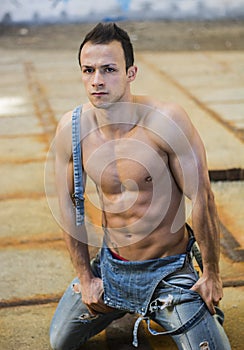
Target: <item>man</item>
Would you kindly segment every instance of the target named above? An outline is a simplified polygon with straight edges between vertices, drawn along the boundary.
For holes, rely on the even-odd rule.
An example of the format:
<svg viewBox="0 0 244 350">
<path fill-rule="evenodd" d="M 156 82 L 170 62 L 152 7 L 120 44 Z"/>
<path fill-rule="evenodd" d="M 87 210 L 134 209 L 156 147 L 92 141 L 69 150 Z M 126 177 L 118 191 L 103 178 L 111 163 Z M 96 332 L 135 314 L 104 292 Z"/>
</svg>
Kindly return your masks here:
<svg viewBox="0 0 244 350">
<path fill-rule="evenodd" d="M 78 349 L 91 337 L 104 329 L 114 320 L 124 316 L 126 312 L 137 313 L 139 317 L 134 326 L 134 346 L 138 345 L 137 330 L 141 320 L 146 320 L 150 331 L 155 335 L 149 324 L 151 319 L 160 324 L 173 338 L 179 349 L 230 349 L 230 345 L 222 327 L 223 315 L 217 306 L 223 295 L 219 269 L 219 235 L 218 220 L 209 180 L 204 148 L 200 138 L 185 112 L 176 105 L 159 102 L 152 98 L 133 95 L 129 86 L 136 78 L 137 68 L 134 64 L 133 49 L 127 33 L 115 24 L 98 24 L 85 38 L 80 47 L 79 58 L 83 82 L 89 101 L 74 111 L 66 114 L 58 126 L 56 138 L 56 179 L 65 240 L 78 276 L 65 293 L 58 306 L 51 325 L 50 337 L 52 349 Z M 83 217 L 83 189 L 87 175 L 93 180 L 96 186 L 102 209 L 102 226 L 104 233 L 103 246 L 91 263 L 87 243 L 93 241 L 86 229 Z M 193 239 L 191 230 L 185 222 L 185 195 L 192 201 L 192 222 L 194 234 L 202 255 L 203 272 L 199 279 L 193 267 L 191 250 Z"/>
</svg>

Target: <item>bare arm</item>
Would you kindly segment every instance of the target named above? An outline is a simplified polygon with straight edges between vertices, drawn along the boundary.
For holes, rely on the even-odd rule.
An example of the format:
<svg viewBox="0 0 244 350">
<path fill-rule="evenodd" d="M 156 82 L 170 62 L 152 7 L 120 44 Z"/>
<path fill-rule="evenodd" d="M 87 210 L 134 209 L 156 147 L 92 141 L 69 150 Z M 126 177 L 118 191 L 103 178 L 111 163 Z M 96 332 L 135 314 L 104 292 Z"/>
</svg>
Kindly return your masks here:
<svg viewBox="0 0 244 350">
<path fill-rule="evenodd" d="M 96 314 L 98 312 L 107 312 L 111 310 L 102 301 L 103 287 L 102 280 L 93 276 L 90 266 L 90 259 L 87 242 L 87 232 L 84 224 L 76 227 L 75 210 L 71 197 L 73 190 L 73 170 L 72 155 L 71 132 L 71 122 L 70 124 L 71 115 L 67 114 L 62 119 L 58 127 L 55 140 L 56 152 L 55 164 L 56 184 L 61 215 L 61 223 L 64 234 L 64 238 L 71 257 L 72 262 L 77 272 L 81 285 L 82 301 L 85 303 L 92 314 Z"/>
<path fill-rule="evenodd" d="M 220 240 L 218 218 L 213 194 L 209 186 L 206 183 L 198 192 L 193 208 L 192 215 L 193 229 L 202 255 L 203 265 L 203 274 L 199 281 L 194 285 L 192 289 L 198 292 L 202 297 L 206 303 L 211 313 L 215 313 L 214 305 L 217 305 L 223 296 L 222 284 L 219 269 L 220 247 Z"/>
<path fill-rule="evenodd" d="M 215 311 L 214 305 L 216 305 L 223 296 L 222 285 L 219 272 L 220 242 L 217 211 L 215 206 L 214 197 L 212 192 L 209 178 L 204 146 L 198 134 L 186 116 L 183 114 L 184 124 L 184 131 L 190 144 L 191 150 L 188 154 L 184 154 L 184 147 L 182 147 L 182 154 L 179 155 L 180 159 L 182 156 L 181 165 L 182 170 L 180 172 L 178 169 L 177 160 L 173 157 L 171 164 L 174 174 L 181 186 L 183 191 L 192 201 L 192 221 L 194 234 L 202 255 L 203 265 L 203 273 L 199 280 L 191 289 L 200 294 L 208 307 L 210 312 L 214 315 Z M 183 171 L 185 175 L 184 185 L 178 175 Z M 192 183 L 193 179 L 198 180 L 197 189 L 193 188 Z"/>
<path fill-rule="evenodd" d="M 179 129 L 176 133 L 175 130 L 170 136 L 172 140 L 176 134 L 176 137 L 172 144 L 173 151 L 169 153 L 169 165 L 175 180 L 182 191 L 192 202 L 192 222 L 194 234 L 202 255 L 203 265 L 203 273 L 199 280 L 191 289 L 197 291 L 202 297 L 212 314 L 215 313 L 214 305 L 216 305 L 223 296 L 222 285 L 219 271 L 220 243 L 218 219 L 214 198 L 211 188 L 208 171 L 204 146 L 197 132 L 185 112 L 177 107 L 175 107 L 168 112 Z M 171 128 L 169 126 L 169 134 Z"/>
</svg>

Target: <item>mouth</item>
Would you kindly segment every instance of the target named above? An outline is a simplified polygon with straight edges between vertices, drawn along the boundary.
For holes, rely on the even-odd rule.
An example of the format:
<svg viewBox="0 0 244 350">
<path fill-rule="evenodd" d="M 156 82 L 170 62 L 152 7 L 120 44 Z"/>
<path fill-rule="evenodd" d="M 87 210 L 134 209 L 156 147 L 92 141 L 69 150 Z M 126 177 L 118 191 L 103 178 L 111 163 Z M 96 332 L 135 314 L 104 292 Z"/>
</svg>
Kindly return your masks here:
<svg viewBox="0 0 244 350">
<path fill-rule="evenodd" d="M 94 92 L 93 91 L 92 96 L 97 96 L 98 97 L 107 95 L 109 93 L 103 92 Z"/>
</svg>

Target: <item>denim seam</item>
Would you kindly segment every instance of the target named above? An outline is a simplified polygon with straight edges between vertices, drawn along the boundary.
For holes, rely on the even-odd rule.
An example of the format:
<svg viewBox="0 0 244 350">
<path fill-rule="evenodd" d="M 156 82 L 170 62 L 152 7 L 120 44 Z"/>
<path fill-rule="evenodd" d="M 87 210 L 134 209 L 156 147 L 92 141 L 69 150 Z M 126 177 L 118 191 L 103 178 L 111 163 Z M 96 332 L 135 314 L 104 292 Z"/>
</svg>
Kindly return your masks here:
<svg viewBox="0 0 244 350">
<path fill-rule="evenodd" d="M 216 345 L 213 336 L 212 338 L 212 333 L 209 327 L 209 323 L 204 320 L 206 329 L 207 329 L 208 333 L 208 339 L 206 340 L 207 339 L 203 339 L 203 341 L 207 341 L 209 342 L 209 340 L 211 341 L 210 345 L 210 349 L 212 350 L 216 349 L 214 350 L 218 350 L 217 347 L 217 343 Z M 214 349 L 212 349 L 212 346 L 214 346 Z"/>
<path fill-rule="evenodd" d="M 195 350 L 193 349 L 192 349 L 189 338 L 188 333 L 189 332 L 186 332 L 179 335 L 180 337 L 185 336 L 187 340 L 187 344 L 188 342 L 187 346 L 189 346 L 189 350 Z M 175 309 L 178 320 L 181 325 L 182 323 L 182 321 L 179 313 L 177 309 L 177 306 Z"/>
</svg>

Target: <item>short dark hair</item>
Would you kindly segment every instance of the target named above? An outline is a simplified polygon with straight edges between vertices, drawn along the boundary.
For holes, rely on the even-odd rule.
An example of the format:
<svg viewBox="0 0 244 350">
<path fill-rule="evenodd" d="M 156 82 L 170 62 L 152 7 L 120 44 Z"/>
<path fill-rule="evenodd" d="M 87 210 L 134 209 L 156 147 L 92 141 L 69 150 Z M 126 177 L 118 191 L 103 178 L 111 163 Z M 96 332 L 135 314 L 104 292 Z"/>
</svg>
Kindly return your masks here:
<svg viewBox="0 0 244 350">
<path fill-rule="evenodd" d="M 121 43 L 124 53 L 125 60 L 126 66 L 126 72 L 129 67 L 133 66 L 134 62 L 134 58 L 133 47 L 129 36 L 127 32 L 118 26 L 114 23 L 99 23 L 86 35 L 83 41 L 80 46 L 78 56 L 79 66 L 80 64 L 80 56 L 83 46 L 88 42 L 95 44 L 108 44 L 113 41 L 118 41 Z"/>
</svg>

